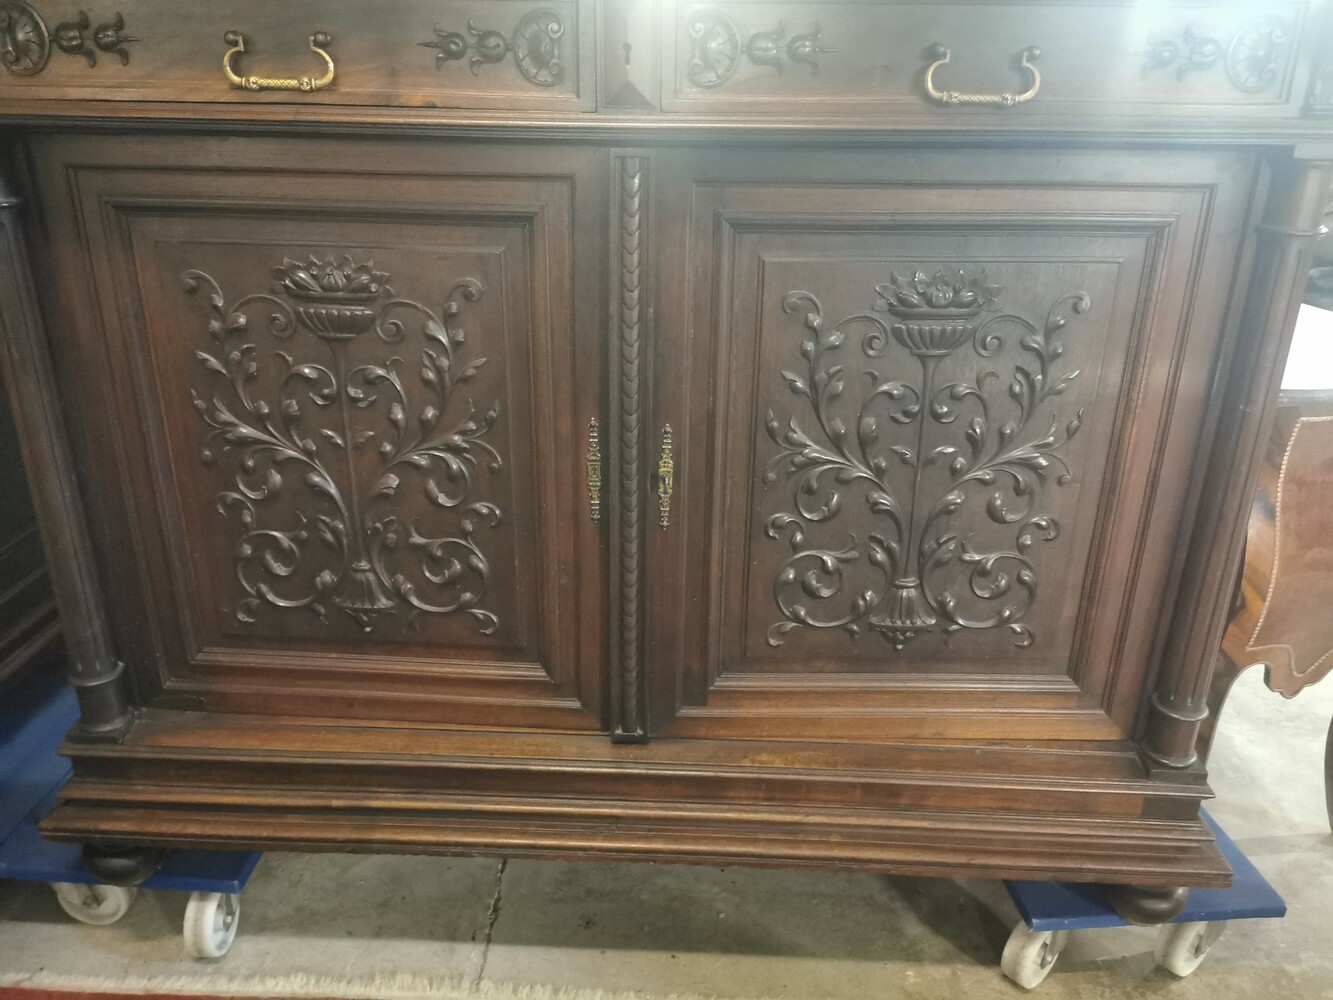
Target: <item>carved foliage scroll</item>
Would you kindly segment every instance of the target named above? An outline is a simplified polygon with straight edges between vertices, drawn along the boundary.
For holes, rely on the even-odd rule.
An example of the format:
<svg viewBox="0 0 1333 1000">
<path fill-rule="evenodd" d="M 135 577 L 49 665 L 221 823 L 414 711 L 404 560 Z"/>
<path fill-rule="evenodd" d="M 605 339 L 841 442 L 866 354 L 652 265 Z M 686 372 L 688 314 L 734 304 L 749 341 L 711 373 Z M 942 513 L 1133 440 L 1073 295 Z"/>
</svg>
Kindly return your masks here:
<svg viewBox="0 0 1333 1000">
<path fill-rule="evenodd" d="M 47 65 L 53 47 L 66 54 L 84 57 L 90 67 L 97 65 L 98 51 L 116 55 L 122 65 L 129 64 L 130 53 L 125 45 L 141 40 L 127 32 L 123 16 L 118 11 L 108 20 L 94 25 L 86 11 L 79 11 L 75 17 L 58 23 L 49 31 L 45 21 L 35 8 L 22 0 L 0 0 L 0 65 L 13 74 L 24 76 L 40 73 Z"/>
<path fill-rule="evenodd" d="M 563 49 L 566 26 L 558 12 L 541 7 L 525 15 L 517 24 L 511 37 L 494 28 L 480 28 L 471 18 L 466 24 L 466 33 L 435 26 L 433 40 L 418 43 L 424 47 L 435 49 L 436 68 L 441 68 L 450 62 L 467 59 L 473 76 L 477 75 L 483 66 L 502 62 L 512 54 L 517 69 L 528 82 L 541 87 L 556 87 L 564 81 L 566 74 L 566 60 Z"/>
<path fill-rule="evenodd" d="M 1083 410 L 1060 416 L 1056 404 L 1080 373 L 1063 369 L 1064 337 L 1071 318 L 1088 312 L 1092 302 L 1084 291 L 1064 295 L 1052 306 L 1041 327 L 1019 315 L 997 313 L 1002 289 L 986 282 L 984 274 L 918 272 L 877 284 L 875 309 L 828 324 L 819 300 L 808 291 L 791 290 L 781 305 L 805 330 L 799 349 L 802 366 L 780 373 L 796 402 L 790 414 L 767 413 L 767 434 L 779 450 L 770 462 L 764 482 L 785 484 L 790 499 L 766 520 L 766 535 L 791 549 L 773 581 L 773 598 L 781 615 L 768 632 L 768 644 L 779 647 L 795 629 L 841 629 L 854 638 L 875 631 L 897 650 L 924 633 L 941 633 L 946 641 L 962 630 L 1006 629 L 1021 648 L 1037 639 L 1024 617 L 1037 595 L 1038 579 L 1031 549 L 1060 536 L 1060 523 L 1041 507 L 1046 487 L 1067 485 L 1074 475 L 1061 452 L 1081 429 Z M 830 549 L 807 542 L 812 527 L 851 519 L 873 526 L 863 538 L 849 528 L 845 544 Z M 981 363 L 975 378 L 939 383 L 940 363 L 961 351 L 971 351 Z M 968 525 L 983 517 L 1013 540 L 1005 548 L 979 548 Z M 852 378 L 871 380 L 858 413 L 837 405 Z M 865 559 L 877 584 L 852 594 L 845 571 Z M 1001 354 L 1008 337 L 1016 337 L 1020 360 L 1005 374 L 986 365 Z M 853 504 L 863 507 L 864 517 L 845 513 Z"/>
<path fill-rule="evenodd" d="M 368 262 L 310 256 L 306 261 L 286 260 L 274 270 L 275 288 L 228 302 L 215 279 L 200 270 L 187 270 L 182 278 L 186 292 L 206 294 L 210 347 L 195 352 L 206 377 L 192 393 L 195 408 L 208 431 L 201 455 L 205 463 L 224 466 L 231 483 L 215 496 L 216 510 L 238 531 L 233 568 L 241 593 L 231 611 L 240 622 L 255 623 L 268 613 L 315 615 L 327 624 L 344 615 L 366 633 L 420 623 L 422 616 L 466 615 L 483 634 L 495 632 L 499 618 L 485 606 L 490 568 L 480 536 L 502 520 L 498 505 L 472 496 L 478 468 L 501 473 L 503 460 L 487 439 L 501 415 L 498 401 L 481 413 L 465 390 L 487 360 L 466 355 L 465 310 L 484 295 L 480 281 L 464 277 L 446 291 L 439 311 L 393 294 L 387 276 Z M 387 345 L 404 342 L 409 335 L 423 346 L 411 363 L 396 355 L 376 364 L 353 364 L 348 353 L 354 341 L 372 335 Z M 403 516 L 409 489 L 425 500 L 432 517 Z"/>
<path fill-rule="evenodd" d="M 808 32 L 788 35 L 785 22 L 779 21 L 774 30 L 760 31 L 745 35 L 733 20 L 720 10 L 704 10 L 693 15 L 687 23 L 692 52 L 685 72 L 691 85 L 706 89 L 720 86 L 730 79 L 745 59 L 755 66 L 770 67 L 781 75 L 788 63 L 808 66 L 813 74 L 818 72 L 820 55 L 837 51 L 821 44 L 822 27 L 816 22 Z"/>
<path fill-rule="evenodd" d="M 1284 19 L 1269 17 L 1244 25 L 1227 44 L 1193 25 L 1187 26 L 1179 40 L 1162 36 L 1151 41 L 1143 70 L 1145 74 L 1173 68 L 1178 79 L 1183 80 L 1192 73 L 1206 71 L 1222 63 L 1229 81 L 1239 91 L 1250 94 L 1263 93 L 1279 81 L 1282 68 L 1290 52 L 1292 33 Z"/>
</svg>

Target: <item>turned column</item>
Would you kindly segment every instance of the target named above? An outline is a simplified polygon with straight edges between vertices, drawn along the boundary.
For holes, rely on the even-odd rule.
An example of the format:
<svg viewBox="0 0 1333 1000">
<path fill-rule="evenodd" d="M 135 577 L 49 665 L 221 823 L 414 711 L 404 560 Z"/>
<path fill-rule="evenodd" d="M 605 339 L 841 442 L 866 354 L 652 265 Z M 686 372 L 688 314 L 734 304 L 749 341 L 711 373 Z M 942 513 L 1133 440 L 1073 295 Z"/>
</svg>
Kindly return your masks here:
<svg viewBox="0 0 1333 1000">
<path fill-rule="evenodd" d="M 91 543 L 68 440 L 47 340 L 30 271 L 23 233 L 21 202 L 12 185 L 0 174 L 0 362 L 11 399 L 63 631 L 68 661 L 68 680 L 77 690 L 81 712 L 80 731 L 89 736 L 116 738 L 123 734 L 132 720 L 122 663 L 115 656 L 94 563 Z"/>
<path fill-rule="evenodd" d="M 1259 233 L 1237 341 L 1230 361 L 1220 367 L 1215 390 L 1222 402 L 1196 512 L 1193 535 L 1184 564 L 1157 681 L 1148 706 L 1141 747 L 1151 764 L 1176 769 L 1191 767 L 1197 762 L 1196 739 L 1208 713 L 1207 700 L 1214 666 L 1228 618 L 1235 580 L 1243 554 L 1249 512 L 1262 460 L 1261 444 L 1269 433 L 1301 297 L 1310 270 L 1312 244 L 1322 233 L 1321 221 L 1331 196 L 1333 162 L 1288 160 L 1274 165 L 1267 208 Z"/>
</svg>

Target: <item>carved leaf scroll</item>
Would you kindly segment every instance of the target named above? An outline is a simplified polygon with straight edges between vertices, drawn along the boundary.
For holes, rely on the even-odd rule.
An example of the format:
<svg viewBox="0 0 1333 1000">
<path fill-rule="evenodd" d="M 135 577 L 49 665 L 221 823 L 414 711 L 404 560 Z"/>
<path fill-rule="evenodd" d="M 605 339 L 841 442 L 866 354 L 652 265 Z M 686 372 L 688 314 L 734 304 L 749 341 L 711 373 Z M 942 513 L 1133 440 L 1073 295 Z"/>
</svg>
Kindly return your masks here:
<svg viewBox="0 0 1333 1000">
<path fill-rule="evenodd" d="M 419 626 L 422 615 L 466 615 L 484 635 L 496 631 L 498 616 L 483 606 L 492 569 L 477 539 L 482 529 L 500 524 L 500 507 L 472 496 L 477 469 L 501 472 L 502 459 L 486 438 L 501 417 L 498 401 L 482 413 L 463 392 L 487 360 L 464 356 L 463 308 L 483 297 L 481 282 L 465 277 L 447 291 L 439 312 L 409 299 L 393 298 L 387 276 L 366 262 L 312 256 L 304 261 L 287 259 L 273 271 L 274 292 L 250 294 L 229 304 L 216 280 L 200 270 L 187 270 L 182 278 L 186 292 L 207 294 L 209 348 L 195 352 L 209 384 L 192 392 L 194 407 L 209 430 L 201 454 L 206 464 L 224 463 L 232 483 L 215 497 L 217 512 L 240 526 L 233 568 L 243 594 L 232 609 L 239 622 L 256 623 L 267 609 L 312 613 L 328 624 L 339 610 L 368 634 L 394 621 Z M 371 333 L 387 345 L 405 341 L 410 330 L 421 344 L 415 380 L 402 357 L 353 366 L 348 353 L 352 342 Z M 417 490 L 446 527 L 435 527 L 400 512 L 406 490 Z M 314 345 L 300 330 L 323 344 L 316 356 L 302 359 L 297 349 Z M 291 344 L 270 352 L 260 344 L 266 338 Z"/>
<path fill-rule="evenodd" d="M 998 313 L 999 289 L 982 275 L 940 270 L 932 276 L 921 270 L 877 285 L 875 308 L 827 325 L 817 296 L 797 289 L 784 296 L 783 311 L 797 318 L 805 332 L 799 350 L 803 365 L 780 373 L 797 402 L 794 414 L 781 419 L 770 410 L 765 427 L 778 450 L 763 479 L 771 486 L 781 480 L 791 487 L 790 504 L 767 519 L 766 535 L 791 549 L 774 578 L 773 597 L 781 616 L 769 629 L 768 644 L 779 647 L 795 629 L 842 629 L 854 638 L 872 630 L 899 650 L 917 636 L 935 631 L 947 640 L 961 630 L 1006 629 L 1023 648 L 1037 638 L 1024 618 L 1037 594 L 1038 580 L 1031 549 L 1060 535 L 1057 518 L 1039 509 L 1045 487 L 1072 482 L 1072 472 L 1061 452 L 1081 429 L 1083 410 L 1063 418 L 1050 410 L 1080 374 L 1062 368 L 1065 330 L 1072 316 L 1088 313 L 1092 302 L 1084 291 L 1063 296 L 1052 306 L 1041 328 L 1022 316 Z M 873 528 L 862 539 L 849 530 L 845 544 L 829 549 L 807 540 L 813 526 L 839 523 L 850 504 L 863 504 Z M 869 389 L 851 420 L 837 404 L 856 374 L 849 337 L 858 331 Z M 940 361 L 968 348 L 984 363 L 974 379 L 937 384 Z M 966 527 L 981 515 L 1012 538 L 1008 546 L 984 550 Z M 1016 334 L 1020 353 L 1004 387 L 1000 372 L 983 367 Z M 853 593 L 847 572 L 864 558 L 880 582 Z M 915 368 L 916 378 L 897 377 Z"/>
</svg>

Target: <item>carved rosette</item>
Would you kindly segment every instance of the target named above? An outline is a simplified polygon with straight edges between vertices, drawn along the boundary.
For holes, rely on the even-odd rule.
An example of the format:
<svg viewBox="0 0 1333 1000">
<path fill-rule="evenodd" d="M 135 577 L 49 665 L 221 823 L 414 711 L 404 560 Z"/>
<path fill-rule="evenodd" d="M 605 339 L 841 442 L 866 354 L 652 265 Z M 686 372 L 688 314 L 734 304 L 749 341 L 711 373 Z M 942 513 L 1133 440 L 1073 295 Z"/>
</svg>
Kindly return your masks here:
<svg viewBox="0 0 1333 1000">
<path fill-rule="evenodd" d="M 476 77 L 483 66 L 501 63 L 511 55 L 520 74 L 529 82 L 540 87 L 554 87 L 564 82 L 567 70 L 562 46 L 567 27 L 557 10 L 539 8 L 528 13 L 518 21 L 511 38 L 499 30 L 479 28 L 473 19 L 469 19 L 466 26 L 467 34 L 453 30 L 446 30 L 437 24 L 434 28 L 435 39 L 417 44 L 435 50 L 436 67 L 441 68 L 448 63 L 468 58 L 472 74 Z"/>
<path fill-rule="evenodd" d="M 1150 44 L 1143 70 L 1145 74 L 1175 67 L 1177 79 L 1183 80 L 1192 73 L 1205 71 L 1224 63 L 1228 79 L 1236 89 L 1249 94 L 1262 93 L 1277 83 L 1289 54 L 1291 33 L 1286 22 L 1280 18 L 1271 16 L 1243 26 L 1225 47 L 1218 38 L 1204 33 L 1192 25 L 1186 27 L 1180 41 L 1164 37 L 1155 38 Z"/>
<path fill-rule="evenodd" d="M 17 75 L 33 75 L 45 68 L 49 58 L 51 47 L 50 35 L 42 18 L 32 6 L 20 0 L 4 0 L 0 5 L 0 62 L 6 70 Z"/>
<path fill-rule="evenodd" d="M 791 506 L 768 517 L 766 534 L 792 549 L 776 576 L 772 594 L 782 617 L 769 628 L 768 644 L 779 647 L 795 629 L 842 629 L 854 638 L 873 630 L 899 650 L 922 633 L 939 632 L 947 640 L 960 630 L 1006 629 L 1020 648 L 1035 642 L 1034 631 L 1023 620 L 1037 593 L 1037 572 L 1030 549 L 1059 537 L 1059 522 L 1037 508 L 1048 481 L 1063 487 L 1073 478 L 1061 451 L 1081 429 L 1082 410 L 1066 421 L 1046 410 L 1078 377 L 1057 371 L 1069 316 L 1092 308 L 1086 292 L 1067 294 L 1052 307 L 1042 329 L 1017 314 L 995 315 L 1002 290 L 978 274 L 939 271 L 932 277 L 921 271 L 876 285 L 876 307 L 827 327 L 819 300 L 806 290 L 784 296 L 783 312 L 799 317 L 806 334 L 799 348 L 806 370 L 780 373 L 805 412 L 782 421 L 770 410 L 766 432 L 779 449 L 764 477 L 766 484 L 792 483 Z M 999 372 L 982 370 L 973 380 L 937 384 L 939 364 L 967 346 L 983 362 L 1001 354 L 1004 330 L 1017 331 L 1024 360 L 1015 364 L 1006 396 L 994 399 Z M 853 532 L 839 549 L 809 543 L 811 529 L 838 521 L 848 502 L 863 502 L 874 526 L 862 544 Z M 850 332 L 859 329 L 871 387 L 855 413 L 839 412 L 849 364 L 840 360 Z M 1012 536 L 1012 548 L 978 549 L 967 520 L 981 515 Z M 864 558 L 881 583 L 850 593 L 846 573 Z M 891 377 L 877 369 L 901 370 L 891 357 L 896 347 L 915 361 L 920 377 L 913 381 Z M 968 416 L 960 439 L 943 436 Z"/>
<path fill-rule="evenodd" d="M 561 50 L 561 40 L 565 33 L 564 23 L 556 12 L 548 9 L 540 9 L 531 12 L 521 19 L 515 29 L 513 47 L 515 62 L 520 72 L 529 82 L 542 87 L 553 87 L 564 81 L 566 69 Z"/>
<path fill-rule="evenodd" d="M 1290 33 L 1285 22 L 1278 17 L 1269 17 L 1247 26 L 1237 33 L 1228 49 L 1226 63 L 1228 77 L 1237 89 L 1246 93 L 1262 93 L 1278 81 Z"/>
<path fill-rule="evenodd" d="M 207 291 L 210 317 L 206 328 L 215 348 L 195 352 L 213 385 L 192 392 L 195 408 L 209 430 L 201 453 L 206 465 L 225 463 L 232 484 L 216 495 L 217 511 L 240 526 L 233 568 L 243 594 L 232 609 L 239 622 L 257 623 L 265 613 L 312 613 L 328 624 L 336 608 L 367 634 L 393 622 L 418 626 L 425 615 L 466 615 L 484 635 L 498 628 L 498 616 L 482 606 L 492 570 L 477 540 L 478 527 L 499 525 L 500 507 L 471 497 L 478 468 L 500 473 L 501 457 L 485 439 L 500 418 L 498 402 L 482 415 L 461 392 L 487 361 L 462 357 L 466 337 L 459 320 L 465 304 L 482 298 L 481 282 L 466 277 L 450 287 L 438 312 L 409 299 L 393 298 L 387 275 L 366 262 L 311 256 L 304 261 L 288 259 L 273 271 L 275 291 L 248 295 L 228 306 L 218 282 L 198 269 L 183 273 L 186 292 Z M 348 351 L 355 340 L 371 334 L 387 344 L 404 341 L 410 326 L 422 342 L 418 388 L 411 389 L 402 358 L 353 366 Z M 414 488 L 453 528 L 432 530 L 423 517 L 403 517 L 403 496 Z M 302 330 L 323 346 L 327 361 L 297 358 L 295 335 Z M 262 352 L 251 324 L 280 340 L 293 340 L 293 351 Z"/>
</svg>

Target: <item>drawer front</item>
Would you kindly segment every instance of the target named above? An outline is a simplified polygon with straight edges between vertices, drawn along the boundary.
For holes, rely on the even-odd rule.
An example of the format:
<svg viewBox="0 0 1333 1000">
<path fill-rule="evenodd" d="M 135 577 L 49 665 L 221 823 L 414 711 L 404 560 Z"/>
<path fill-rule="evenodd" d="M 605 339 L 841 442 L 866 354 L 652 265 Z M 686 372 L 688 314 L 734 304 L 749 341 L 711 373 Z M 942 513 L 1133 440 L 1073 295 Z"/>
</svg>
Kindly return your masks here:
<svg viewBox="0 0 1333 1000">
<path fill-rule="evenodd" d="M 669 4 L 663 33 L 668 80 L 663 104 L 672 111 L 751 110 L 780 112 L 879 113 L 937 118 L 982 106 L 1017 115 L 1147 115 L 1205 113 L 1299 114 L 1308 74 L 1300 53 L 1313 5 L 1305 2 L 1183 4 L 1091 3 L 858 2 L 854 0 L 805 0 L 796 4 L 729 0 Z"/>
<path fill-rule="evenodd" d="M 60 0 L 0 0 L 0 97 L 221 102 L 270 102 L 571 110 L 592 109 L 592 21 L 587 0 L 477 0 L 442 3 L 415 0 L 385 4 L 369 0 L 328 0 L 319 4 L 258 2 L 181 4 L 166 0 L 142 0 L 83 11 Z"/>
</svg>

